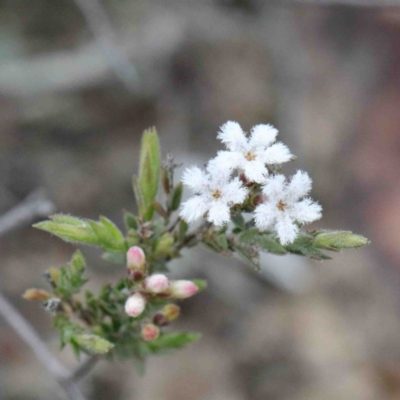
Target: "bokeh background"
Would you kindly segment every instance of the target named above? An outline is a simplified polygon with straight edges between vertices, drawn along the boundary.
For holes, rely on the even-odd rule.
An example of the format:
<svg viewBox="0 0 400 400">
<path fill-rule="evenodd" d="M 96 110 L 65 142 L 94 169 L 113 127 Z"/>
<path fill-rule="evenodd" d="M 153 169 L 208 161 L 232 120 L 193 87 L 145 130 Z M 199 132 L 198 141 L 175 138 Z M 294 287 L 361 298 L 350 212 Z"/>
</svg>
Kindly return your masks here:
<svg viewBox="0 0 400 400">
<path fill-rule="evenodd" d="M 255 124 L 270 122 L 279 128 L 281 138 L 299 158 L 284 169 L 288 174 L 302 167 L 314 178 L 313 196 L 324 206 L 324 219 L 314 226 L 352 230 L 368 237 L 373 243 L 362 250 L 344 252 L 328 262 L 313 262 L 297 257 L 269 257 L 264 260 L 264 274 L 254 274 L 239 262 L 228 260 L 200 248 L 174 266 L 179 276 L 208 278 L 209 290 L 185 303 L 179 326 L 204 333 L 201 341 L 172 355 L 150 359 L 145 377 L 139 377 L 132 365 L 100 363 L 80 385 L 88 398 L 99 400 L 229 400 L 400 400 L 400 4 L 395 1 L 303 1 L 234 0 L 228 1 L 104 0 L 0 0 L 0 213 L 5 213 L 38 188 L 44 188 L 59 211 L 94 218 L 103 213 L 122 226 L 121 209 L 135 210 L 130 177 L 136 171 L 141 131 L 150 126 L 158 127 L 164 154 L 171 151 L 179 162 L 203 164 L 220 146 L 215 137 L 219 126 L 228 120 L 237 120 L 246 130 Z M 58 352 L 58 338 L 48 315 L 35 304 L 26 303 L 20 296 L 28 286 L 45 287 L 40 275 L 47 267 L 68 261 L 73 247 L 27 226 L 0 238 L 0 290 L 13 302 L 67 366 L 76 363 L 69 351 Z M 0 400 L 65 399 L 30 350 L 0 318 Z M 85 250 L 90 266 L 91 287 L 96 287 L 123 274 L 123 270 L 98 259 L 97 251 Z"/>
</svg>

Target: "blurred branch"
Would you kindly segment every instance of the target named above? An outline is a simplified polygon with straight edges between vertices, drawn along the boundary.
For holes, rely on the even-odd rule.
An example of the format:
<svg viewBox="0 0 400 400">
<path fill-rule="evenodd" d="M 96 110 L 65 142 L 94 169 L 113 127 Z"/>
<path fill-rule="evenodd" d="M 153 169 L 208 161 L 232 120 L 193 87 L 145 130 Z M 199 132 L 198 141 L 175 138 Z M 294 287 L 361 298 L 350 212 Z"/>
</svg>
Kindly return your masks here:
<svg viewBox="0 0 400 400">
<path fill-rule="evenodd" d="M 98 361 L 98 357 L 90 357 L 75 369 L 72 373 L 62 364 L 53 355 L 32 326 L 21 314 L 3 295 L 0 290 L 0 315 L 14 330 L 18 335 L 32 350 L 38 359 L 49 373 L 72 400 L 85 400 L 85 398 L 76 384 L 75 381 L 83 377 L 94 365 Z M 43 190 L 39 189 L 31 194 L 24 200 L 4 215 L 0 217 L 0 236 L 5 234 L 15 229 L 30 223 L 38 217 L 43 217 L 54 211 L 55 207 L 45 194 Z"/>
<path fill-rule="evenodd" d="M 292 3 L 307 4 L 327 6 L 332 5 L 338 5 L 359 6 L 383 7 L 391 6 L 391 7 L 395 6 L 400 7 L 399 0 L 288 0 L 287 3 Z"/>
<path fill-rule="evenodd" d="M 115 38 L 115 32 L 107 13 L 102 6 L 99 0 L 74 0 L 81 11 L 87 23 L 89 28 L 94 36 L 99 47 L 107 59 L 110 67 L 112 68 L 120 80 L 128 90 L 134 92 L 138 91 L 139 85 L 139 77 L 135 68 L 125 53 L 122 52 L 117 45 Z"/>
<path fill-rule="evenodd" d="M 47 370 L 50 375 L 54 377 L 56 381 L 64 390 L 72 400 L 86 400 L 74 381 L 74 373 L 71 374 L 52 354 L 33 328 L 18 311 L 0 292 L 0 315 L 5 319 L 18 335 L 33 351 L 38 359 Z"/>
<path fill-rule="evenodd" d="M 42 189 L 39 189 L 31 194 L 24 200 L 5 214 L 0 217 L 0 236 L 8 233 L 14 229 L 27 225 L 39 217 L 44 217 L 49 215 L 55 210 L 55 206 Z"/>
</svg>

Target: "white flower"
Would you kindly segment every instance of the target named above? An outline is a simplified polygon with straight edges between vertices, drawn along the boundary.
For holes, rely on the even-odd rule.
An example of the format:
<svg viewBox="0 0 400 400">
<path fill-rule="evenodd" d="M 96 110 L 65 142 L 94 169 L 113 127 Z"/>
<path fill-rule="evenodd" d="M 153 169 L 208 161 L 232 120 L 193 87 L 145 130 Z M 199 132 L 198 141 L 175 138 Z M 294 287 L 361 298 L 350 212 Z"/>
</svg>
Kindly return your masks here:
<svg viewBox="0 0 400 400">
<path fill-rule="evenodd" d="M 296 223 L 304 224 L 312 222 L 321 218 L 322 207 L 310 198 L 305 196 L 310 192 L 312 181 L 306 172 L 298 171 L 292 178 L 290 182 L 286 183 L 284 175 L 277 175 L 269 178 L 263 188 L 263 194 L 267 200 L 255 208 L 255 224 L 261 230 L 265 230 L 274 229 L 276 232 L 282 245 L 290 244 L 296 239 L 299 229 Z"/>
<path fill-rule="evenodd" d="M 205 172 L 197 167 L 191 167 L 185 170 L 183 175 L 182 182 L 193 190 L 196 195 L 183 203 L 181 208 L 180 215 L 186 222 L 192 222 L 202 218 L 207 212 L 207 220 L 215 225 L 220 226 L 226 223 L 230 220 L 230 206 L 237 204 L 241 204 L 247 196 L 248 192 L 246 188 L 242 186 L 242 182 L 237 178 L 230 179 L 230 169 L 221 168 L 214 160 L 209 161 Z"/>
<path fill-rule="evenodd" d="M 268 173 L 267 165 L 281 164 L 292 159 L 293 156 L 288 148 L 283 144 L 279 142 L 274 143 L 278 132 L 272 125 L 264 124 L 257 125 L 252 128 L 250 138 L 247 138 L 240 125 L 236 122 L 229 121 L 221 127 L 217 137 L 226 145 L 228 151 L 220 151 L 216 157 L 216 161 L 222 168 L 229 169 L 234 169 L 239 168 L 243 170 L 246 177 L 251 181 L 259 183 L 264 183 Z"/>
</svg>

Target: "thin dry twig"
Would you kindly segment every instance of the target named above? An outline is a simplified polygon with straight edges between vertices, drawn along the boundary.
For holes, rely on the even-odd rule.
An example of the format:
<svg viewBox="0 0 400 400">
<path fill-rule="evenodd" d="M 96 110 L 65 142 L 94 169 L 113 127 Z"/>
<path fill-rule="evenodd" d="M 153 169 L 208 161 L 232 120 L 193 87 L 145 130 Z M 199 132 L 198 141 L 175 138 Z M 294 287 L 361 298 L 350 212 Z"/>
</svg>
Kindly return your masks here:
<svg viewBox="0 0 400 400">
<path fill-rule="evenodd" d="M 95 364 L 99 359 L 96 357 L 90 357 L 75 369 L 71 372 L 53 355 L 32 326 L 12 304 L 4 296 L 0 291 L 0 315 L 15 331 L 18 335 L 32 350 L 38 359 L 68 396 L 71 400 L 86 400 L 76 383 L 76 381 L 82 378 Z M 0 218 L 0 236 L 32 222 L 35 218 L 46 216 L 55 210 L 54 204 L 49 200 L 44 191 L 40 189 L 34 192 L 19 204 Z"/>
<path fill-rule="evenodd" d="M 47 196 L 43 190 L 39 189 L 31 194 L 24 200 L 5 214 L 0 217 L 0 236 L 4 235 L 15 229 L 19 228 L 28 224 L 38 217 L 44 217 L 49 215 L 55 210 L 55 206 Z"/>
<path fill-rule="evenodd" d="M 302 4 L 308 4 L 325 6 L 336 5 L 354 6 L 361 7 L 400 7 L 399 0 L 285 0 L 285 2 L 291 4 L 295 3 Z"/>
<path fill-rule="evenodd" d="M 0 293 L 0 314 L 14 330 L 18 335 L 32 350 L 35 354 L 37 358 L 47 370 L 50 375 L 54 377 L 56 381 L 72 400 L 86 400 L 74 381 L 75 373 L 70 373 L 67 368 L 60 363 L 56 357 L 54 357 L 45 344 L 40 338 L 37 333 L 33 328 L 12 304 Z"/>
<path fill-rule="evenodd" d="M 99 0 L 75 0 L 76 4 L 81 11 L 87 23 L 89 28 L 94 36 L 99 47 L 107 59 L 108 63 L 128 91 L 137 92 L 139 88 L 139 77 L 135 68 L 127 56 L 120 49 L 117 44 L 116 35 L 112 24 L 105 10 Z"/>
</svg>

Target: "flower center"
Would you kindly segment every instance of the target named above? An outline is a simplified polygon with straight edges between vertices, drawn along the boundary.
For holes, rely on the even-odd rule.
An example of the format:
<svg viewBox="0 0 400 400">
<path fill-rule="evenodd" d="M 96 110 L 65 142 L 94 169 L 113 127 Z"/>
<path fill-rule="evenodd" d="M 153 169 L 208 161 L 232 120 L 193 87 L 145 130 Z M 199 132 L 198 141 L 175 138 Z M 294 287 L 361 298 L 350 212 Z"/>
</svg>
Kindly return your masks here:
<svg viewBox="0 0 400 400">
<path fill-rule="evenodd" d="M 220 190 L 217 189 L 217 191 L 216 189 L 212 195 L 212 197 L 216 198 L 214 199 L 219 199 L 221 197 L 221 193 Z"/>
<path fill-rule="evenodd" d="M 277 205 L 277 208 L 282 212 L 286 211 L 285 210 L 285 207 L 288 205 L 285 203 L 281 200 L 280 200 Z"/>
<path fill-rule="evenodd" d="M 252 161 L 256 159 L 257 156 L 250 151 L 248 151 L 245 156 L 245 157 L 248 161 Z"/>
</svg>

